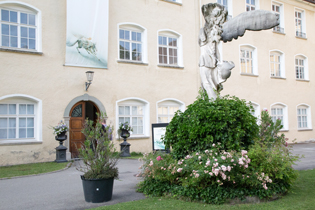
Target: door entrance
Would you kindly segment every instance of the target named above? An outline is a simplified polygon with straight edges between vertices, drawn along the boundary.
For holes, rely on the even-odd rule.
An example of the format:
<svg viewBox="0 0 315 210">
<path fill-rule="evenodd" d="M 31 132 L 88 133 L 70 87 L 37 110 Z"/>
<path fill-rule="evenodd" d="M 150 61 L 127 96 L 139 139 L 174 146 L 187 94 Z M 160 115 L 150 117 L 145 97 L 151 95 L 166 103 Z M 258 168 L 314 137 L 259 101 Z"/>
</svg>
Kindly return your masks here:
<svg viewBox="0 0 315 210">
<path fill-rule="evenodd" d="M 84 142 L 85 141 L 85 137 L 81 131 L 83 128 L 86 119 L 93 120 L 95 123 L 97 119 L 97 114 L 95 113 L 100 113 L 99 109 L 97 107 L 93 102 L 87 101 L 80 101 L 73 106 L 70 112 L 70 121 L 69 125 L 70 129 L 69 131 L 70 137 L 70 146 L 71 158 L 77 158 L 78 156 L 78 150 Z"/>
</svg>

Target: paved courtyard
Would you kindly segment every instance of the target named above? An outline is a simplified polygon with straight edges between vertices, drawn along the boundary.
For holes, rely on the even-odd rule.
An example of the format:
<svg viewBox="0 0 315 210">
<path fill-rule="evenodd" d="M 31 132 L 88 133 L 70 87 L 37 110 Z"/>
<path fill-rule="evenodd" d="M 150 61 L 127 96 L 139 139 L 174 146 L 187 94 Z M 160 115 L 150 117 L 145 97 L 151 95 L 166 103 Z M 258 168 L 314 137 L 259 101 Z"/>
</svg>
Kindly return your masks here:
<svg viewBox="0 0 315 210">
<path fill-rule="evenodd" d="M 77 210 L 90 208 L 107 205 L 112 205 L 116 203 L 145 199 L 143 194 L 135 192 L 136 185 L 141 179 L 134 176 L 138 171 L 141 164 L 138 160 L 123 159 L 118 163 L 120 178 L 114 181 L 114 188 L 112 200 L 106 203 L 94 204 L 85 202 L 84 198 L 82 185 L 80 177 L 82 173 L 76 170 L 76 168 L 79 162 L 74 162 L 71 167 L 65 170 L 53 173 L 24 177 L 0 180 L 0 209 L 3 210 L 44 210 L 60 210 L 73 209 Z M 307 144 L 297 144 L 293 145 L 293 154 L 303 154 L 305 157 L 293 167 L 298 170 L 305 170 L 315 168 L 315 143 L 311 143 Z"/>
</svg>

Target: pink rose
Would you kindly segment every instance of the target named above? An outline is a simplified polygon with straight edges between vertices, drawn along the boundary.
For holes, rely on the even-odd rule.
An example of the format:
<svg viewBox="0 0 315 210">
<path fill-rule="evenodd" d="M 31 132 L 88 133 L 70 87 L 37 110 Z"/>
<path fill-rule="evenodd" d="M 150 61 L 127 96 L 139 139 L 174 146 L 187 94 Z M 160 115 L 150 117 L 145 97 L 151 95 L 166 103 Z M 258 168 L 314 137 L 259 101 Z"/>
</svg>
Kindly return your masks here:
<svg viewBox="0 0 315 210">
<path fill-rule="evenodd" d="M 157 159 L 157 161 L 163 160 L 164 159 L 160 156 L 159 156 L 155 159 Z"/>
</svg>

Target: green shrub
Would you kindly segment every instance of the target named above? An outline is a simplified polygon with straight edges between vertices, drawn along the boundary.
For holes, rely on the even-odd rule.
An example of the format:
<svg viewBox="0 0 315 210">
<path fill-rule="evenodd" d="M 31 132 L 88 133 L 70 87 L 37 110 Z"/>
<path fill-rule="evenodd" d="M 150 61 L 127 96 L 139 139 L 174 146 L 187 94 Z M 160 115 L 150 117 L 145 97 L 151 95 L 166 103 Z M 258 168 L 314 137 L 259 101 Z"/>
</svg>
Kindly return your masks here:
<svg viewBox="0 0 315 210">
<path fill-rule="evenodd" d="M 104 114 L 98 115 L 97 113 L 98 118 L 96 122 L 86 119 L 84 126 L 81 132 L 84 134 L 86 139 L 79 149 L 79 156 L 82 160 L 84 165 L 77 168 L 80 171 L 84 172 L 84 179 L 97 179 L 118 178 L 118 170 L 117 165 L 120 153 L 116 152 L 113 142 L 109 140 L 111 135 L 112 135 L 113 127 L 109 126 L 103 129 L 102 125 L 101 120 L 104 119 Z"/>
<path fill-rule="evenodd" d="M 164 140 L 166 147 L 172 147 L 172 153 L 176 159 L 185 157 L 189 153 L 197 151 L 203 151 L 210 148 L 213 143 L 220 142 L 224 150 L 234 150 L 239 151 L 242 149 L 248 149 L 249 145 L 254 143 L 253 139 L 257 137 L 258 131 L 258 126 L 256 123 L 256 118 L 251 114 L 252 108 L 247 105 L 245 101 L 233 96 L 216 97 L 218 99 L 209 101 L 207 95 L 204 91 L 200 91 L 200 94 L 195 102 L 189 106 L 185 112 L 176 112 L 172 120 L 166 129 Z"/>
<path fill-rule="evenodd" d="M 280 120 L 277 120 L 276 123 L 273 122 L 267 111 L 261 111 L 261 123 L 259 127 L 259 138 L 255 139 L 255 144 L 250 147 L 248 155 L 251 160 L 251 164 L 259 174 L 260 173 L 264 172 L 264 175 L 270 177 L 273 181 L 272 185 L 281 186 L 288 190 L 292 185 L 298 176 L 298 172 L 291 167 L 299 158 L 299 156 L 294 156 L 290 151 L 290 146 L 287 145 L 286 140 L 284 134 L 279 135 L 278 133 L 282 127 Z"/>
</svg>

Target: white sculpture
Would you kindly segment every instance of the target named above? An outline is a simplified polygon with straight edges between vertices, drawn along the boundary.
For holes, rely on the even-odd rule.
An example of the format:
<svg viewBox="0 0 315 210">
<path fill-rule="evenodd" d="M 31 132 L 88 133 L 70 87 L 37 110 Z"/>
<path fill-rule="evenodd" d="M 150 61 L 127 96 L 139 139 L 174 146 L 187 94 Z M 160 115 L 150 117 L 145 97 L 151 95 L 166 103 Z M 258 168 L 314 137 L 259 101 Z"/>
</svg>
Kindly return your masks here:
<svg viewBox="0 0 315 210">
<path fill-rule="evenodd" d="M 199 38 L 199 42 L 201 53 L 199 62 L 201 82 L 204 89 L 207 92 L 209 99 L 215 99 L 217 95 L 223 88 L 222 83 L 226 81 L 231 75 L 231 71 L 235 66 L 233 62 L 222 61 L 218 47 L 220 40 L 225 42 L 232 41 L 233 37 L 236 40 L 239 36 L 243 36 L 246 30 L 251 30 L 256 31 L 269 29 L 279 25 L 279 18 L 276 13 L 267 11 L 259 10 L 242 13 L 228 22 L 226 20 L 228 13 L 225 7 L 216 3 L 208 3 L 210 4 L 203 5 L 201 9 L 205 20 L 205 24 L 203 28 L 200 29 Z"/>
</svg>

